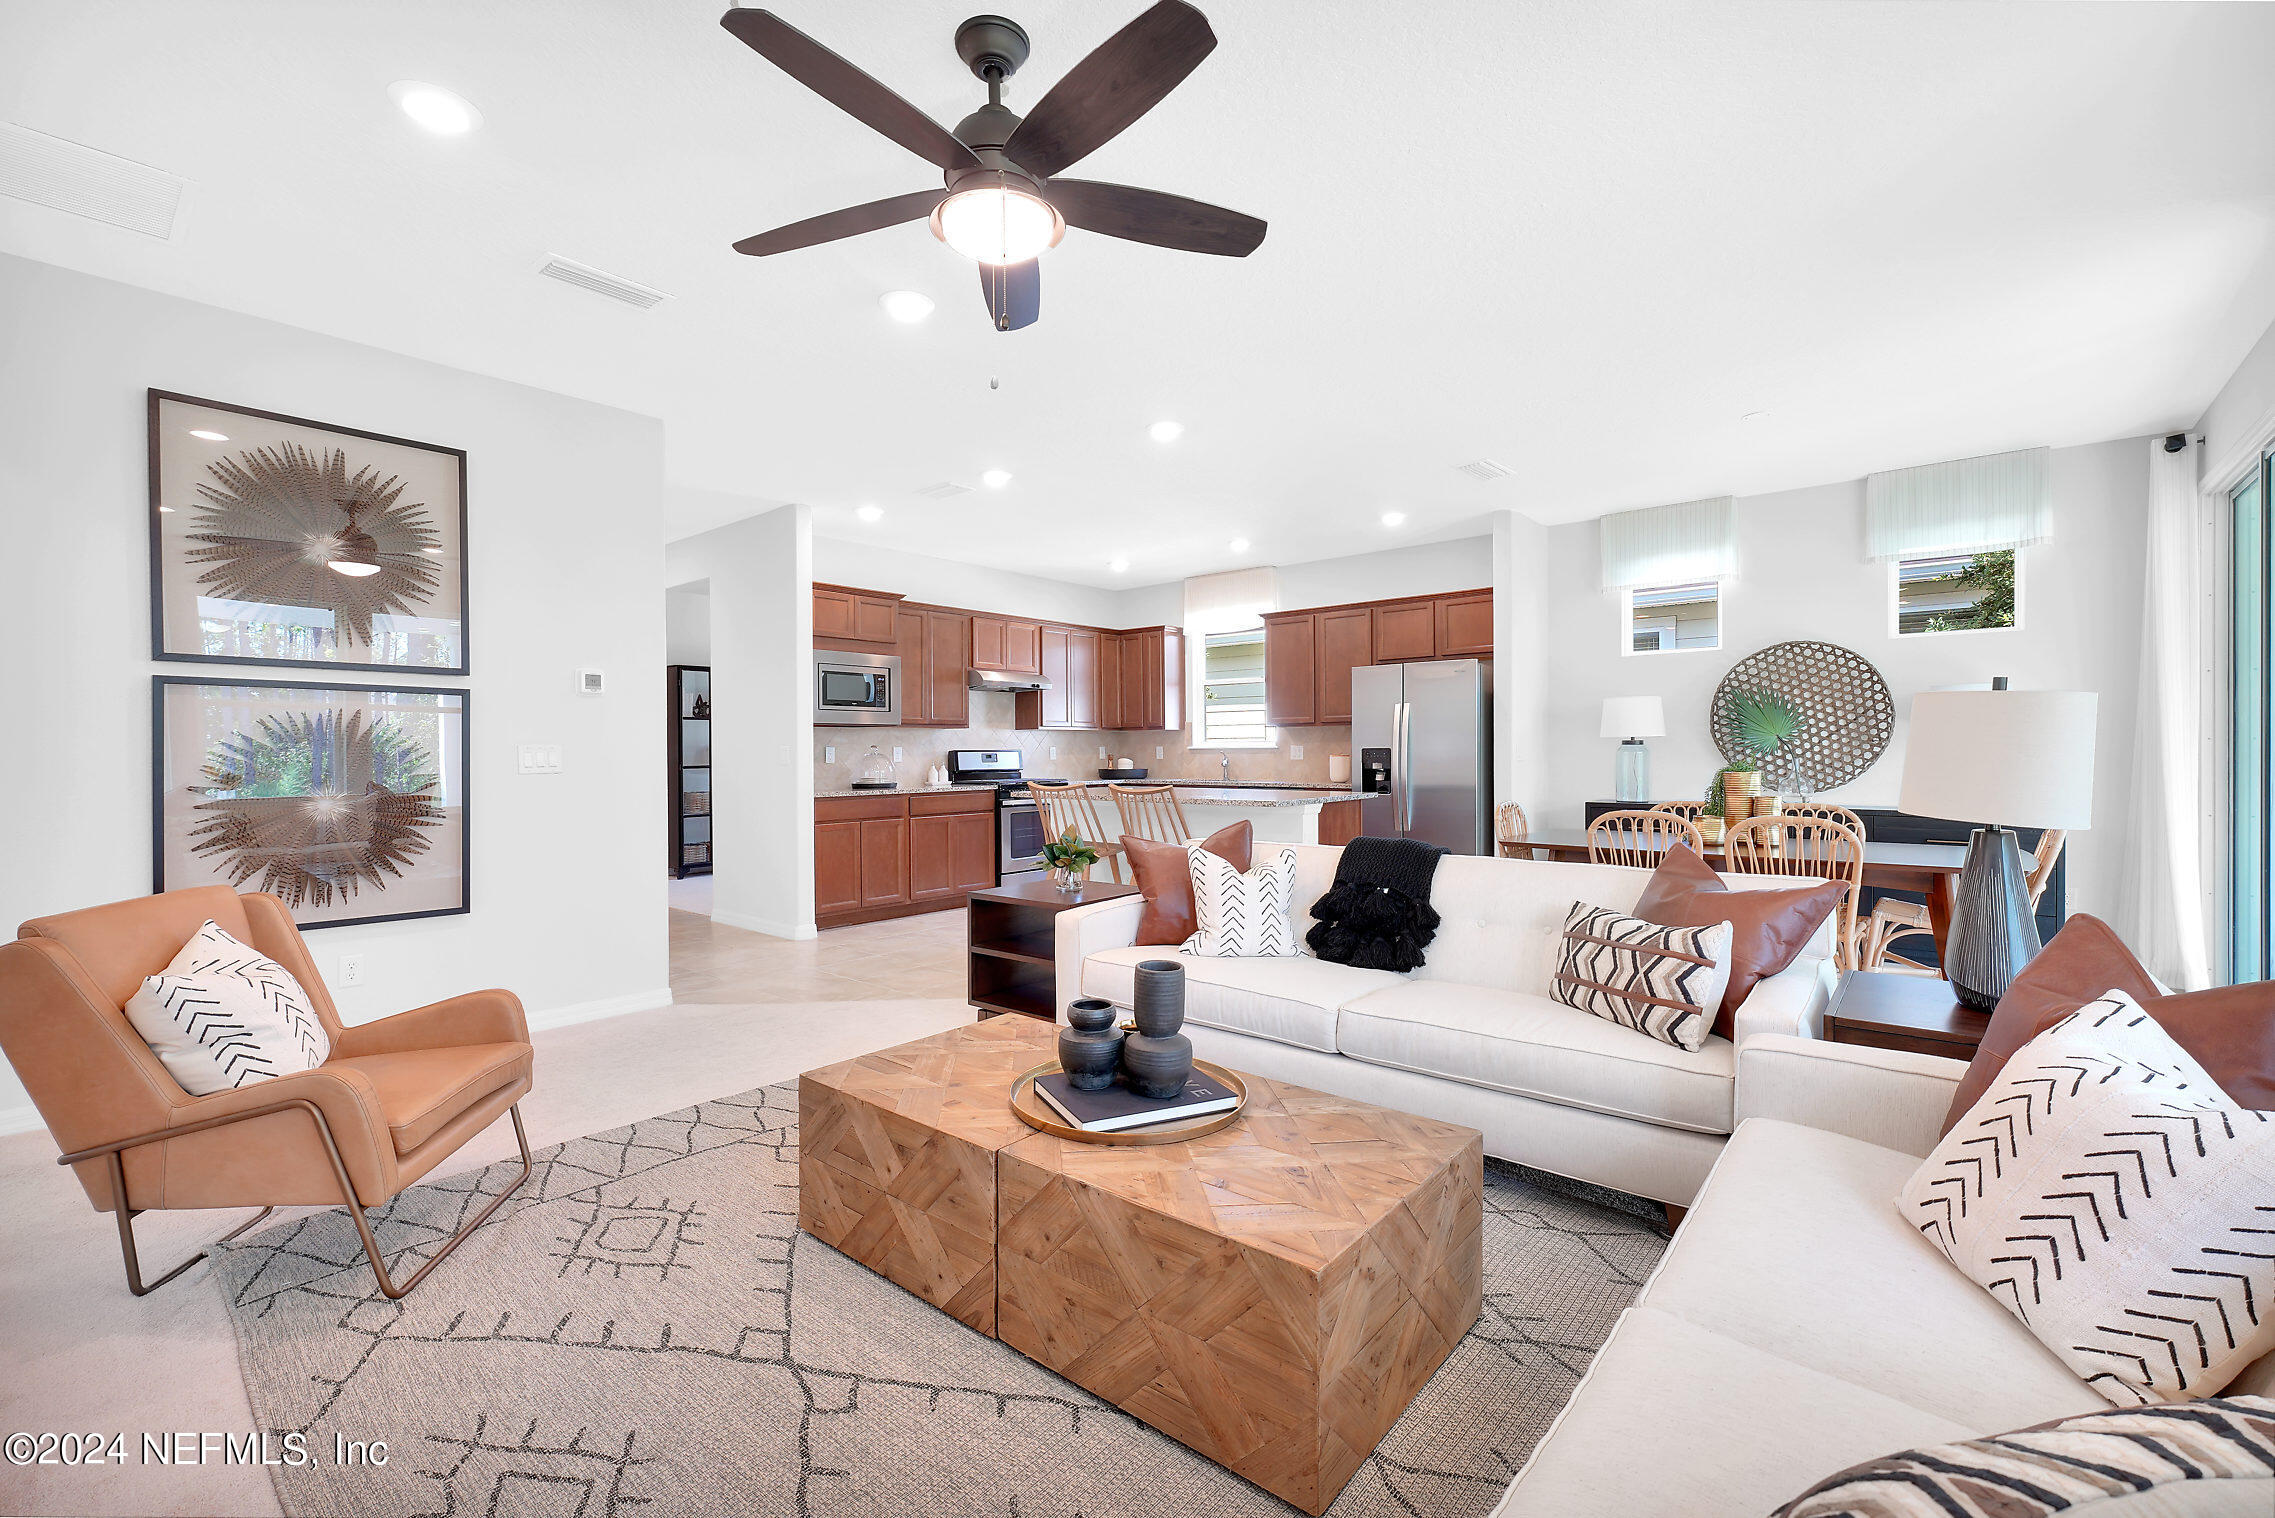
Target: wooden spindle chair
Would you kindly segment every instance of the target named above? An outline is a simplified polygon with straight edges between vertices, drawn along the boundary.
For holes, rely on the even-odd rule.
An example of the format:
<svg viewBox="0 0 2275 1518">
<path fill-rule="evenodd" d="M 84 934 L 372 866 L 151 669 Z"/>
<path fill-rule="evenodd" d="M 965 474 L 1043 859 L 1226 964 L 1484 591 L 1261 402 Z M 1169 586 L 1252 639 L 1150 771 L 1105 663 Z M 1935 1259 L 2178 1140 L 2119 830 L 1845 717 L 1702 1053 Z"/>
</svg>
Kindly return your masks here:
<svg viewBox="0 0 2275 1518">
<path fill-rule="evenodd" d="M 1128 884 L 1124 864 L 1124 852 L 1119 844 L 1109 839 L 1092 786 L 1080 784 L 1053 785 L 1030 782 L 1027 787 L 1036 804 L 1038 816 L 1047 841 L 1059 841 L 1070 828 L 1085 845 L 1100 855 L 1097 866 L 1104 865 L 1115 883 Z"/>
<path fill-rule="evenodd" d="M 1782 811 L 1779 815 L 1744 819 L 1728 828 L 1724 845 L 1728 867 L 1732 872 L 1813 877 L 1842 883 L 1845 887 L 1836 928 L 1836 963 L 1843 971 L 1856 968 L 1861 958 L 1857 938 L 1857 915 L 1863 887 L 1864 839 L 1861 830 L 1824 817 Z"/>
<path fill-rule="evenodd" d="M 1695 851 L 1703 848 L 1702 834 L 1695 823 L 1675 813 L 1657 810 L 1619 810 L 1600 814 L 1587 828 L 1591 862 L 1655 869 L 1666 854 L 1676 843 L 1686 844 Z"/>
<path fill-rule="evenodd" d="M 1117 810 L 1121 833 L 1158 842 L 1182 845 L 1190 840 L 1192 835 L 1184 818 L 1173 787 L 1166 784 L 1133 784 L 1110 782 L 1106 788 Z"/>
</svg>

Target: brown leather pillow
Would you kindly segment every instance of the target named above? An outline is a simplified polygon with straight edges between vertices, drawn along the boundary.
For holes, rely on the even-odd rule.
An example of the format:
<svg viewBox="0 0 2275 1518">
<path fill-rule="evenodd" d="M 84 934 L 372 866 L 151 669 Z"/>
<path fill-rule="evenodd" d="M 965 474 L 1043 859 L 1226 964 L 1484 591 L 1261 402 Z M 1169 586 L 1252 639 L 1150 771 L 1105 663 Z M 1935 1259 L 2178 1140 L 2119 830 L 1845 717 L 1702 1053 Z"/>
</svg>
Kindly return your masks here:
<svg viewBox="0 0 2275 1518">
<path fill-rule="evenodd" d="M 1729 982 L 1712 1032 L 1727 1037 L 1733 1033 L 1735 1012 L 1759 981 L 1786 969 L 1842 900 L 1846 887 L 1838 883 L 1780 889 L 1733 891 L 1688 845 L 1678 844 L 1668 851 L 1632 910 L 1632 916 L 1661 926 L 1704 926 L 1727 921 L 1733 925 Z"/>
<path fill-rule="evenodd" d="M 1189 862 L 1184 845 L 1163 843 L 1129 834 L 1120 838 L 1136 884 L 1146 899 L 1133 943 L 1137 945 L 1181 945 L 1198 929 Z M 1252 824 L 1245 820 L 1227 826 L 1201 842 L 1201 846 L 1244 873 L 1250 868 L 1253 836 Z"/>
<path fill-rule="evenodd" d="M 2234 1101 L 2252 1111 L 2275 1111 L 2275 984 L 2256 982 L 2192 993 L 2162 994 L 2147 971 L 2107 924 L 2089 914 L 2071 915 L 2059 932 L 2017 977 L 1997 1005 L 1942 1124 L 1946 1134 L 1992 1084 L 2007 1061 L 2039 1033 L 2086 1004 L 2116 990 L 2131 995 Z"/>
</svg>

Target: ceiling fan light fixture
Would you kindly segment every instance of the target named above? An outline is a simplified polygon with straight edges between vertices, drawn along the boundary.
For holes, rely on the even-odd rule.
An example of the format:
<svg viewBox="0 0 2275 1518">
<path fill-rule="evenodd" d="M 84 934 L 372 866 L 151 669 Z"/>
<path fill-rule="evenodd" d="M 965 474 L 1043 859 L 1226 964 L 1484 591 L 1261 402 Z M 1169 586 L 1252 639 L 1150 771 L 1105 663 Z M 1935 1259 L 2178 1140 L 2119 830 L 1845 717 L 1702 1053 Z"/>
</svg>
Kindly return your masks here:
<svg viewBox="0 0 2275 1518">
<path fill-rule="evenodd" d="M 931 215 L 934 236 L 956 251 L 985 265 L 1023 264 L 1056 245 L 1065 232 L 1065 222 L 1058 212 L 1038 196 L 1006 186 L 991 185 L 960 191 L 942 200 Z"/>
</svg>

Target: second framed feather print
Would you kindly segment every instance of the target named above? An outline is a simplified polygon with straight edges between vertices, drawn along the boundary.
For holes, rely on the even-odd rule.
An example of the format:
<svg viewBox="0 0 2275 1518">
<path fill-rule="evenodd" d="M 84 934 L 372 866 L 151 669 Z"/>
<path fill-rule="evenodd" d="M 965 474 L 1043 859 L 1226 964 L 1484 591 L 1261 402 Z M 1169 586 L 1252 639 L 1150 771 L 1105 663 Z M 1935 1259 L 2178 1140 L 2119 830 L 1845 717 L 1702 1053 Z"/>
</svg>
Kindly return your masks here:
<svg viewBox="0 0 2275 1518">
<path fill-rule="evenodd" d="M 151 389 L 148 399 L 153 658 L 277 666 L 467 673 L 465 453 L 461 450 Z"/>
</svg>

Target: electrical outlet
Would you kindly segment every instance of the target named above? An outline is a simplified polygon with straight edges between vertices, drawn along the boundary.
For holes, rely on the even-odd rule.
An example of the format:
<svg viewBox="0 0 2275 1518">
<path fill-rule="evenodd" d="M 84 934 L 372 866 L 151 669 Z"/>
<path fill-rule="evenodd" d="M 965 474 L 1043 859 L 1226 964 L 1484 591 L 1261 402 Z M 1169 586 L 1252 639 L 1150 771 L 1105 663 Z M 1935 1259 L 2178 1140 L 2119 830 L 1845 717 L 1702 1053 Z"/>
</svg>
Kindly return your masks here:
<svg viewBox="0 0 2275 1518">
<path fill-rule="evenodd" d="M 891 751 L 891 760 L 896 763 L 903 761 L 903 747 L 895 745 Z"/>
<path fill-rule="evenodd" d="M 825 745 L 823 755 L 825 763 L 836 763 L 836 750 L 834 745 Z"/>
<path fill-rule="evenodd" d="M 1059 751 L 1057 746 L 1054 745 L 1049 747 L 1049 759 L 1056 760 L 1059 756 Z"/>
<path fill-rule="evenodd" d="M 557 774 L 563 771 L 561 746 L 556 744 L 525 744 L 518 747 L 519 772 L 523 774 Z"/>
<path fill-rule="evenodd" d="M 1158 761 L 1164 757 L 1164 748 L 1157 745 L 1154 758 Z"/>
<path fill-rule="evenodd" d="M 1107 747 L 1104 745 L 1100 745 L 1098 751 L 1098 756 L 1101 760 L 1105 760 L 1109 758 Z"/>
<path fill-rule="evenodd" d="M 360 954 L 344 954 L 339 957 L 336 983 L 343 988 L 359 987 L 364 984 L 364 956 Z"/>
<path fill-rule="evenodd" d="M 1292 759 L 1300 761 L 1304 758 L 1304 747 L 1300 744 L 1295 744 L 1291 746 L 1291 755 Z"/>
</svg>

